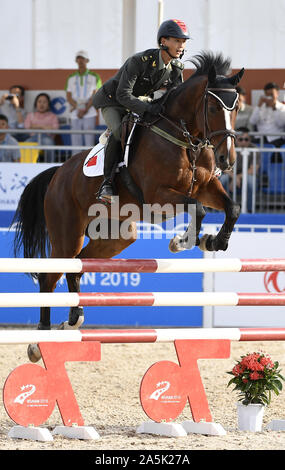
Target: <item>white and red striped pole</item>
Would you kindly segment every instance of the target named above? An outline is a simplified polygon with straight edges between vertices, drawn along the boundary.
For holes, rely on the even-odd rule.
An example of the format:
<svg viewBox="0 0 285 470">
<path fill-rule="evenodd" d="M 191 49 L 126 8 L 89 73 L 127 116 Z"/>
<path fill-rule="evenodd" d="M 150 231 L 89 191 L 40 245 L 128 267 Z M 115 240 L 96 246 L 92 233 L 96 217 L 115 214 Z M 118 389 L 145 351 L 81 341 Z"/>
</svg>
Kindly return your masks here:
<svg viewBox="0 0 285 470">
<path fill-rule="evenodd" d="M 233 341 L 285 341 L 285 328 L 184 328 L 167 328 L 163 329 L 126 329 L 70 330 L 0 330 L 0 344 L 27 344 L 45 342 L 70 342 L 95 341 L 112 344 L 121 343 L 139 343 L 172 342 L 176 340 L 213 339 L 225 339 Z"/>
<path fill-rule="evenodd" d="M 255 293 L 215 292 L 150 292 L 126 293 L 118 292 L 116 293 L 0 293 L 0 307 L 66 307 L 89 306 L 150 306 L 154 307 L 165 306 L 181 307 L 184 306 L 285 306 L 285 294 Z"/>
<path fill-rule="evenodd" d="M 209 272 L 255 272 L 278 271 L 285 271 L 285 259 L 251 259 L 223 258 L 209 259 L 205 258 L 197 259 L 192 258 L 186 259 L 82 259 L 72 258 L 70 259 L 60 258 L 38 259 L 20 258 L 0 258 L 0 272 L 11 273 L 45 273 L 52 272 L 64 273 L 99 272 L 126 272 L 149 273 L 186 273 Z"/>
</svg>

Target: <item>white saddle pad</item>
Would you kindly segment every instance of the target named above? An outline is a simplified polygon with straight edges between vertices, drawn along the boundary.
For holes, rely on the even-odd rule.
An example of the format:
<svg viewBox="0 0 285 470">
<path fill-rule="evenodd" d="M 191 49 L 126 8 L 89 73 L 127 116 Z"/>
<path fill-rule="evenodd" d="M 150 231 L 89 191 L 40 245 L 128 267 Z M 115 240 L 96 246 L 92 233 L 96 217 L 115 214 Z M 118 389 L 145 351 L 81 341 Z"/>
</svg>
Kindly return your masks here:
<svg viewBox="0 0 285 470">
<path fill-rule="evenodd" d="M 89 177 L 102 176 L 104 172 L 104 145 L 98 143 L 88 154 L 84 162 L 83 167 L 83 171 L 84 175 Z"/>
<path fill-rule="evenodd" d="M 84 175 L 89 177 L 102 176 L 104 173 L 104 159 L 105 155 L 104 148 L 104 138 L 101 143 L 99 142 L 88 154 L 84 162 L 83 167 L 83 171 Z M 135 119 L 134 124 L 130 133 L 125 149 L 124 157 L 123 162 L 119 163 L 118 167 L 123 166 L 123 165 L 128 166 L 129 149 L 131 138 L 135 128 L 137 119 Z"/>
</svg>

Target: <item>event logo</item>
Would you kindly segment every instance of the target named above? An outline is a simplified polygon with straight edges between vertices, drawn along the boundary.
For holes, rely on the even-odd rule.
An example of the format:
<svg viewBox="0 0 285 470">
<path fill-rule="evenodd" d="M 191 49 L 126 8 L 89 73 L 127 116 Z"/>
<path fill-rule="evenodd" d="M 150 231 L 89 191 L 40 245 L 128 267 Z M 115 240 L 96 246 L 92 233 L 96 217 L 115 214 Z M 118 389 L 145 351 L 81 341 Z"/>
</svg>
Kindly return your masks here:
<svg viewBox="0 0 285 470">
<path fill-rule="evenodd" d="M 280 271 L 276 271 L 278 272 L 269 272 L 265 273 L 264 278 L 264 285 L 267 292 L 272 293 L 281 293 L 285 292 L 285 277 L 284 272 Z"/>
<path fill-rule="evenodd" d="M 170 388 L 170 382 L 166 381 L 162 381 L 164 382 L 158 382 L 156 385 L 156 387 L 161 387 L 163 388 L 158 388 L 150 395 L 150 399 L 158 400 L 161 395 Z"/>
<path fill-rule="evenodd" d="M 21 387 L 22 393 L 17 396 L 14 400 L 14 403 L 18 403 L 23 404 L 24 402 L 27 398 L 35 393 L 36 389 L 35 385 L 31 384 L 27 384 L 29 385 L 24 385 Z M 28 389 L 30 390 L 27 390 Z"/>
</svg>

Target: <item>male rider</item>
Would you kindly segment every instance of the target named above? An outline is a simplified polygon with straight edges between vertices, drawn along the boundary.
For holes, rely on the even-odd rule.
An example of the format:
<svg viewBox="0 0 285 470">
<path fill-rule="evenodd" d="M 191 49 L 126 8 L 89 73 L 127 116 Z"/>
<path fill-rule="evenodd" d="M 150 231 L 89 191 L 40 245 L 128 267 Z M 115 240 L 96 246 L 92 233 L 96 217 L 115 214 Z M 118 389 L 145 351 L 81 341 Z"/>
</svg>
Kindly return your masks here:
<svg viewBox="0 0 285 470">
<path fill-rule="evenodd" d="M 165 21 L 160 25 L 157 36 L 159 48 L 146 50 L 130 57 L 119 70 L 115 76 L 110 79 L 98 90 L 93 99 L 93 104 L 97 109 L 101 108 L 102 114 L 107 126 L 112 132 L 105 149 L 104 180 L 99 191 L 98 199 L 107 204 L 111 203 L 114 195 L 113 182 L 116 166 L 121 154 L 121 125 L 122 119 L 129 110 L 142 117 L 146 112 L 157 116 L 161 111 L 161 104 L 152 102 L 151 97 L 155 91 L 163 87 L 169 89 L 182 83 L 184 66 L 179 59 L 182 58 L 187 40 L 189 36 L 186 25 L 183 21 L 171 19 Z"/>
</svg>

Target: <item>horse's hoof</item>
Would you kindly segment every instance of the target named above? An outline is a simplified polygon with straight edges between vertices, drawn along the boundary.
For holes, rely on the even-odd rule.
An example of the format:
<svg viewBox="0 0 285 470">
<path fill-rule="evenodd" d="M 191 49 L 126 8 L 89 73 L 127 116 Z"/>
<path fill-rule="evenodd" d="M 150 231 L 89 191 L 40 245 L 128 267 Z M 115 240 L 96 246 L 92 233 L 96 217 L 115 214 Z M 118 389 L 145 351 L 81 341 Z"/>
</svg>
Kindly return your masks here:
<svg viewBox="0 0 285 470">
<path fill-rule="evenodd" d="M 41 358 L 42 357 L 41 354 L 40 350 L 37 344 L 31 344 L 28 346 L 27 353 L 30 361 L 34 363 L 39 361 Z"/>
<path fill-rule="evenodd" d="M 176 235 L 173 239 L 170 240 L 169 247 L 168 247 L 170 252 L 175 253 L 185 250 L 185 249 L 182 245 L 182 238 L 180 235 Z"/>
<path fill-rule="evenodd" d="M 79 316 L 77 321 L 74 325 L 70 325 L 67 321 L 61 323 L 58 329 L 63 330 L 72 330 L 79 329 L 82 324 L 83 324 L 84 320 L 84 316 Z"/>
<path fill-rule="evenodd" d="M 205 252 L 208 251 L 209 251 L 206 246 L 207 241 L 210 236 L 211 235 L 206 234 L 204 235 L 200 238 L 199 247 L 200 250 Z"/>
</svg>

